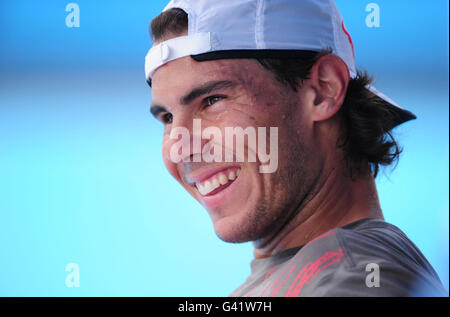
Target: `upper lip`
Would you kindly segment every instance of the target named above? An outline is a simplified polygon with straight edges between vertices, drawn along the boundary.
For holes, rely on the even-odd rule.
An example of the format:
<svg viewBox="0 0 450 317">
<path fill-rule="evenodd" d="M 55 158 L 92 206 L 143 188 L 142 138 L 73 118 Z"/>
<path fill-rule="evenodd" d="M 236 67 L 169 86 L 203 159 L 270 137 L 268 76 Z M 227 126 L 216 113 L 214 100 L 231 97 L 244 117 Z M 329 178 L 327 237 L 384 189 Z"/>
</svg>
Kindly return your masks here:
<svg viewBox="0 0 450 317">
<path fill-rule="evenodd" d="M 187 182 L 192 184 L 197 183 L 203 182 L 203 181 L 220 172 L 233 167 L 239 168 L 239 167 L 235 165 L 231 165 L 223 166 L 222 164 L 222 166 L 200 169 L 187 174 L 185 178 Z"/>
</svg>

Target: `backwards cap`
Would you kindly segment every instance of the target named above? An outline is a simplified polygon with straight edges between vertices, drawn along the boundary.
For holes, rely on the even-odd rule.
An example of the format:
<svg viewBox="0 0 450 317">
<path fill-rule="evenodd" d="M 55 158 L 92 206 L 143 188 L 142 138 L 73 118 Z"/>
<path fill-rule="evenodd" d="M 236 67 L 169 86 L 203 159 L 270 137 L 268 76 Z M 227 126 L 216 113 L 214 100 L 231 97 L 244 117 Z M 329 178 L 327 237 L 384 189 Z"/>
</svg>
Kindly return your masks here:
<svg viewBox="0 0 450 317">
<path fill-rule="evenodd" d="M 171 0 L 163 11 L 173 8 L 183 9 L 188 14 L 188 35 L 173 38 L 158 44 L 150 49 L 145 58 L 145 70 L 146 78 L 149 82 L 153 74 L 161 66 L 173 60 L 186 56 L 190 56 L 197 61 L 204 61 L 229 58 L 308 57 L 311 53 L 329 49 L 344 61 L 352 78 L 356 77 L 354 45 L 351 37 L 345 27 L 344 22 L 333 0 Z M 391 99 L 369 84 L 366 88 L 385 101 L 396 115 L 394 126 L 416 118 L 414 114 L 404 109 Z"/>
</svg>

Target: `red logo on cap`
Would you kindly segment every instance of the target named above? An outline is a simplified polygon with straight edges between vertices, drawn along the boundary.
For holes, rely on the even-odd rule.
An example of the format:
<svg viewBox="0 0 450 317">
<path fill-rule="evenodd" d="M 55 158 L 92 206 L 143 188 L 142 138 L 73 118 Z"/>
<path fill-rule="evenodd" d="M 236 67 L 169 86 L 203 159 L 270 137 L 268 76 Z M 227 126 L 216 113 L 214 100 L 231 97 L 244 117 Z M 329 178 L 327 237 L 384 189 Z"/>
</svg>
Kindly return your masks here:
<svg viewBox="0 0 450 317">
<path fill-rule="evenodd" d="M 342 28 L 345 34 L 347 35 L 352 48 L 353 53 L 353 57 L 355 58 L 355 54 L 354 45 L 351 37 L 349 33 L 346 29 L 344 23 L 344 21 L 342 21 Z"/>
</svg>

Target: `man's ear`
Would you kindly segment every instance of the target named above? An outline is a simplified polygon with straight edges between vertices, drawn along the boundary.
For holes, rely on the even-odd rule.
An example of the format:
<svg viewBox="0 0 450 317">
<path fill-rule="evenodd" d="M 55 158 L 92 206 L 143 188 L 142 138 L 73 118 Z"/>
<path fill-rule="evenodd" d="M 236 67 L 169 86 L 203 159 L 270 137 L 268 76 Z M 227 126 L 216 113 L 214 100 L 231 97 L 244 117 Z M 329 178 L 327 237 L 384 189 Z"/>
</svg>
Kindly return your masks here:
<svg viewBox="0 0 450 317">
<path fill-rule="evenodd" d="M 311 108 L 312 113 L 311 114 L 313 121 L 321 121 L 329 119 L 338 112 L 344 102 L 350 78 L 348 69 L 344 61 L 335 55 L 327 55 L 320 58 L 311 69 L 310 76 L 310 84 L 315 93 L 314 105 Z"/>
</svg>

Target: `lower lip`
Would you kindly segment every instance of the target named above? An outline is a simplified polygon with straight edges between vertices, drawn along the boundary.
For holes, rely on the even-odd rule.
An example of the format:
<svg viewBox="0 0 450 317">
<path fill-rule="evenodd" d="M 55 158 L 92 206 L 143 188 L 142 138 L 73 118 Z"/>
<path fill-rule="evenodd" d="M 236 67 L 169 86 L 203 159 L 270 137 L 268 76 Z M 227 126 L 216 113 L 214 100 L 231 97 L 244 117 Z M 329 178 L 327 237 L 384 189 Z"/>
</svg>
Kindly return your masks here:
<svg viewBox="0 0 450 317">
<path fill-rule="evenodd" d="M 242 176 L 242 171 L 240 171 L 239 175 L 230 185 L 226 187 L 222 190 L 213 195 L 204 196 L 200 196 L 206 208 L 211 209 L 213 209 L 223 204 L 228 199 L 230 199 L 233 194 L 234 189 L 239 181 L 241 176 Z"/>
</svg>

